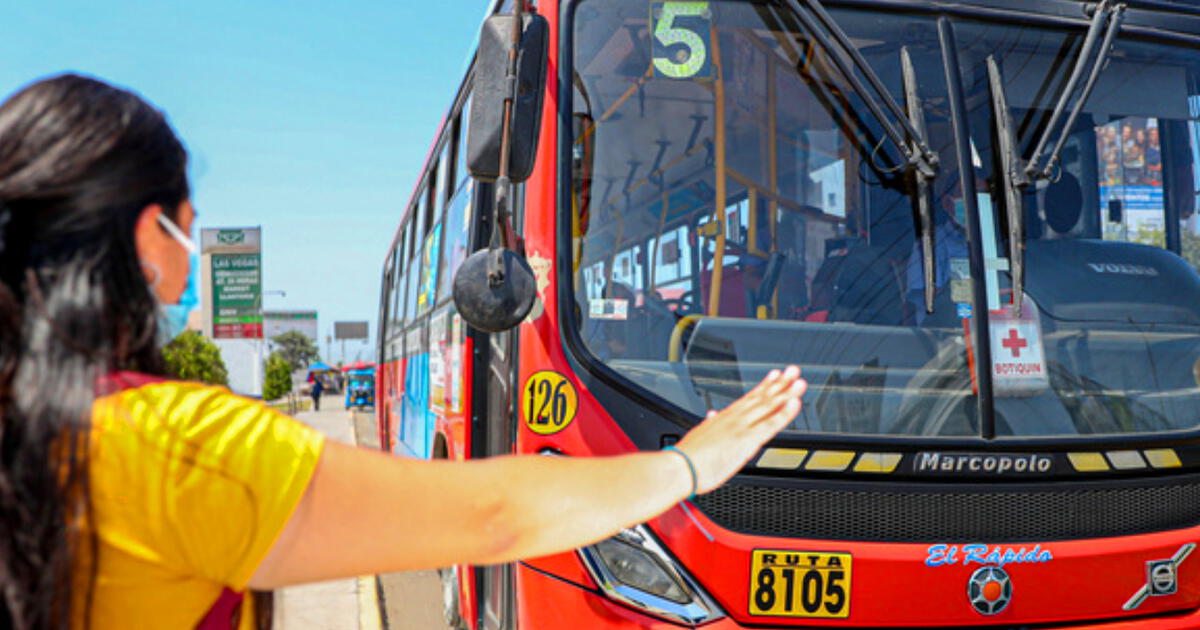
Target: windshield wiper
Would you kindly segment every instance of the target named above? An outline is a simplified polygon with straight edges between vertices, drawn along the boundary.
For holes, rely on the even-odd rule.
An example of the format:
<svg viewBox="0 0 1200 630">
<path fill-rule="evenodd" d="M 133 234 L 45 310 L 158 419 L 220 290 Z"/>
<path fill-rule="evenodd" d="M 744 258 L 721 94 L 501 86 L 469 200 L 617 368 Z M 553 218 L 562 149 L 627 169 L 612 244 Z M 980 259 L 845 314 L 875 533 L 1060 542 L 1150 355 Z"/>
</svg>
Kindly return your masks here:
<svg viewBox="0 0 1200 630">
<path fill-rule="evenodd" d="M 932 179 L 936 174 L 939 160 L 937 154 L 930 149 L 922 134 L 917 131 L 888 91 L 881 80 L 862 56 L 846 34 L 827 12 L 819 0 L 804 0 L 805 9 L 800 0 L 784 0 L 785 4 L 804 25 L 821 47 L 830 53 L 830 58 L 855 92 L 863 97 L 864 102 L 871 113 L 880 123 L 884 132 L 905 158 L 907 168 L 912 169 L 921 177 Z M 868 80 L 871 91 L 863 84 L 855 70 Z M 888 112 L 880 108 L 876 98 L 884 104 Z"/>
<path fill-rule="evenodd" d="M 1024 271 L 1023 267 L 1024 231 L 1022 193 L 1032 183 L 1025 170 L 1021 168 L 1015 135 L 999 68 L 994 56 L 989 55 L 986 60 L 990 86 L 992 115 L 996 126 L 999 159 L 1000 183 L 1003 188 L 1008 221 L 1009 259 L 1009 268 L 1013 293 L 1012 299 L 1016 312 L 1020 313 Z"/>
<path fill-rule="evenodd" d="M 914 168 L 915 191 L 921 242 L 923 253 L 924 302 L 927 313 L 934 313 L 935 283 L 935 230 L 932 209 L 931 183 L 933 178 L 932 174 L 927 176 L 921 171 Z M 915 153 L 921 150 L 920 145 L 928 145 L 927 132 L 921 101 L 917 88 L 915 71 L 908 48 L 904 46 L 900 50 L 901 66 L 903 87 L 908 118 L 916 135 L 910 148 Z"/>
<path fill-rule="evenodd" d="M 1088 99 L 1111 52 L 1112 45 L 1123 21 L 1126 5 L 1122 3 L 1113 6 L 1109 0 L 1102 0 L 1096 8 L 1084 41 L 1066 86 L 1052 111 L 1050 118 L 1025 169 L 1026 174 L 1031 180 L 1049 179 L 1072 128 Z M 1106 21 L 1108 22 L 1106 31 L 1090 70 L 1088 78 L 1074 105 L 1044 166 L 1038 167 L 1055 127 L 1075 92 L 1079 81 L 1083 75 L 1085 61 L 1094 54 L 1100 30 Z"/>
<path fill-rule="evenodd" d="M 1021 312 L 1024 278 L 1024 218 L 1022 194 L 1039 181 L 1051 179 L 1062 150 L 1110 55 L 1113 43 L 1123 20 L 1126 4 L 1111 5 L 1110 0 L 1103 0 L 1096 8 L 1078 57 L 1062 94 L 1057 102 L 1028 162 L 1022 163 L 1004 89 L 1000 68 L 994 56 L 988 55 L 987 62 L 992 111 L 998 139 L 1000 182 L 1003 187 L 1008 223 L 1009 261 L 1012 289 L 1012 303 L 1017 314 Z M 1095 53 L 1087 78 L 1043 166 L 1042 156 L 1067 105 L 1075 95 L 1087 61 Z M 1107 29 L 1097 51 L 1097 41 L 1106 21 Z"/>
</svg>

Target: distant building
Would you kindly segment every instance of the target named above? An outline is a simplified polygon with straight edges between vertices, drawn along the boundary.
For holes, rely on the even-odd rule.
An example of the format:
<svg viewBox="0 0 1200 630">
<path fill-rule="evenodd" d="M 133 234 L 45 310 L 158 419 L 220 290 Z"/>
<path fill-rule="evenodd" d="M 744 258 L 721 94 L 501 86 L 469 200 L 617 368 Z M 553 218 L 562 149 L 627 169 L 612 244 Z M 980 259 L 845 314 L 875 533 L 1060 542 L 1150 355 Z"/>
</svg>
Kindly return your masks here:
<svg viewBox="0 0 1200 630">
<path fill-rule="evenodd" d="M 295 331 L 305 335 L 315 343 L 319 340 L 318 327 L 318 311 L 306 310 L 308 311 L 263 311 L 264 336 L 268 341 L 287 332 Z"/>
</svg>

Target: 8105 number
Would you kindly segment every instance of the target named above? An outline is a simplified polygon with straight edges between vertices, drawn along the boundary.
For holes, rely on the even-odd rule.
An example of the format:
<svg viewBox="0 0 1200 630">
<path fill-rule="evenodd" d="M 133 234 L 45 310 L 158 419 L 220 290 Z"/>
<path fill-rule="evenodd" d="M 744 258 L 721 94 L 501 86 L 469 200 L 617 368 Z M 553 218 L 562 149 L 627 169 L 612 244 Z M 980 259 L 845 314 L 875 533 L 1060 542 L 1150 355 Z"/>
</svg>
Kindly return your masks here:
<svg viewBox="0 0 1200 630">
<path fill-rule="evenodd" d="M 755 550 L 752 557 L 750 613 L 757 615 L 805 617 L 844 618 L 849 616 L 851 569 L 851 555 L 839 553 Z"/>
</svg>

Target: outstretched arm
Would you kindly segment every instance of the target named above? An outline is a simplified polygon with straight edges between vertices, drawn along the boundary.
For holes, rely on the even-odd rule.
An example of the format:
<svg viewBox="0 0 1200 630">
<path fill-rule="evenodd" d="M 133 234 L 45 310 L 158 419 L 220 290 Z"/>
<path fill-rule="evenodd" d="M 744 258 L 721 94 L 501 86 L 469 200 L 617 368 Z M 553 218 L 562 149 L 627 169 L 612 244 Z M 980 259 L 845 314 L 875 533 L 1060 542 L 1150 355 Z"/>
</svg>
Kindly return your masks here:
<svg viewBox="0 0 1200 630">
<path fill-rule="evenodd" d="M 569 550 L 603 539 L 624 527 L 650 520 L 690 494 L 693 480 L 683 457 L 671 452 L 650 452 L 607 457 L 564 457 L 512 456 L 465 462 L 430 461 L 401 458 L 330 442 L 295 513 L 250 582 L 252 588 L 262 589 L 363 574 L 441 567 L 457 564 L 489 564 Z M 737 472 L 762 445 L 797 415 L 806 385 L 795 366 L 773 372 L 749 393 L 695 427 L 676 445 L 695 463 L 699 492 L 711 491 Z"/>
</svg>

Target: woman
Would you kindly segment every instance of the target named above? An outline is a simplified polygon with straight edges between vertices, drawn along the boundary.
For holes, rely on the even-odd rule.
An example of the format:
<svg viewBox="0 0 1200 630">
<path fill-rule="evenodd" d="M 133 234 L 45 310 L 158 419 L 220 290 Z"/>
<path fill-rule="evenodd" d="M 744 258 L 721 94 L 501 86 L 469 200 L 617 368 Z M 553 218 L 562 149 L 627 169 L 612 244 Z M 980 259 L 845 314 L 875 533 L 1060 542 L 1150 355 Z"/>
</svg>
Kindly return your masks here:
<svg viewBox="0 0 1200 630">
<path fill-rule="evenodd" d="M 671 451 L 598 458 L 505 457 L 462 463 L 409 460 L 326 441 L 303 425 L 221 388 L 165 380 L 158 347 L 178 332 L 193 301 L 190 231 L 195 218 L 185 174 L 186 154 L 162 115 L 135 95 L 88 78 L 68 74 L 32 84 L 0 107 L 0 628 L 253 628 L 252 607 L 239 593 L 360 574 L 474 563 L 496 563 L 576 548 L 653 517 L 693 493 L 710 491 L 736 472 L 761 445 L 798 413 L 805 385 L 794 367 L 771 375 L 751 393 L 697 426 Z"/>
</svg>

